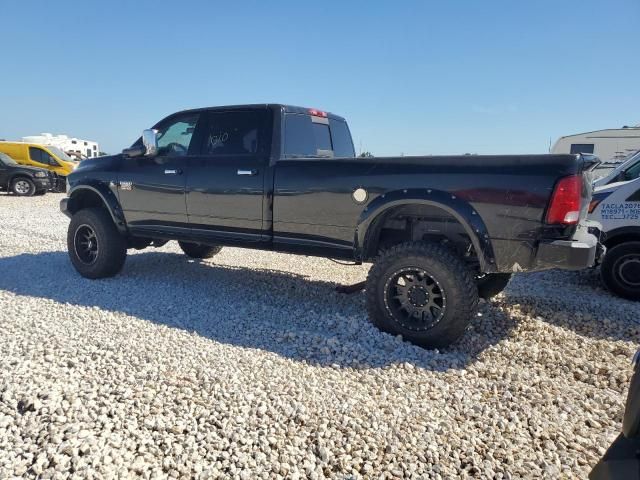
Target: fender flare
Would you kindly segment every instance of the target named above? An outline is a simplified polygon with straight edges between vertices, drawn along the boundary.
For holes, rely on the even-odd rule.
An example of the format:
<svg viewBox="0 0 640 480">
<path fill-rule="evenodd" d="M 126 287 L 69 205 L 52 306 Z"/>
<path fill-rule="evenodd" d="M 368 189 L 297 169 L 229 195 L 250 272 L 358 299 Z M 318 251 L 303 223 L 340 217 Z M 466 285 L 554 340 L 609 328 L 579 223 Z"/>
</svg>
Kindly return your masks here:
<svg viewBox="0 0 640 480">
<path fill-rule="evenodd" d="M 7 191 L 9 191 L 11 187 L 11 185 L 15 179 L 16 178 L 26 178 L 30 180 L 32 182 L 34 182 L 34 179 L 28 174 L 24 172 L 15 172 L 17 173 L 10 174 L 7 180 L 6 187 Z"/>
<path fill-rule="evenodd" d="M 358 259 L 363 260 L 370 256 L 370 245 L 377 231 L 377 227 L 391 209 L 401 206 L 410 205 L 425 205 L 437 207 L 451 215 L 461 224 L 468 235 L 477 254 L 482 272 L 488 273 L 497 271 L 497 267 L 495 257 L 487 228 L 478 212 L 467 202 L 454 194 L 434 189 L 407 189 L 388 192 L 377 197 L 363 210 L 358 221 L 355 235 L 356 255 Z"/>
<path fill-rule="evenodd" d="M 609 231 L 605 232 L 605 236 L 604 243 L 607 244 L 612 240 L 621 237 L 636 237 L 640 239 L 640 226 L 622 226 Z"/>
<path fill-rule="evenodd" d="M 102 202 L 110 214 L 118 230 L 123 234 L 127 233 L 126 221 L 118 199 L 113 191 L 107 185 L 102 182 L 92 181 L 93 182 L 76 185 L 68 192 L 67 198 L 63 199 L 61 205 L 61 209 L 68 215 L 72 214 L 74 209 L 74 198 L 77 199 L 79 194 L 89 191 L 99 196 Z"/>
</svg>

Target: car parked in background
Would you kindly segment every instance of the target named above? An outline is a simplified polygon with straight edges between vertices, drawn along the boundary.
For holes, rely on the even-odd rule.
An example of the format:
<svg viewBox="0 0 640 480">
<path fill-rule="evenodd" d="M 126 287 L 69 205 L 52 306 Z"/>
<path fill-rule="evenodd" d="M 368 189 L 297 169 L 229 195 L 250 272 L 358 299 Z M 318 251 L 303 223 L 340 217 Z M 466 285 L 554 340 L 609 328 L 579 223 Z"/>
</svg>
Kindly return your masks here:
<svg viewBox="0 0 640 480">
<path fill-rule="evenodd" d="M 608 249 L 601 266 L 601 278 L 606 287 L 615 294 L 633 300 L 640 300 L 640 178 L 636 171 L 630 179 L 603 184 L 595 187 L 589 210 L 589 218 L 600 223 L 605 234 L 604 246 Z M 632 165 L 618 173 L 613 178 L 626 178 L 626 172 L 635 172 L 640 166 L 640 155 Z"/>
<path fill-rule="evenodd" d="M 5 153 L 15 160 L 18 164 L 42 168 L 50 171 L 56 174 L 56 179 L 52 189 L 56 191 L 64 191 L 66 187 L 66 176 L 73 172 L 79 163 L 74 161 L 69 156 L 57 147 L 41 145 L 33 143 L 0 141 L 0 152 Z"/>
<path fill-rule="evenodd" d="M 52 186 L 53 175 L 46 169 L 28 166 L 20 165 L 12 158 L 6 154 L 0 152 L 0 190 L 7 190 L 19 196 L 25 196 L 40 195 L 46 193 Z"/>
<path fill-rule="evenodd" d="M 594 183 L 595 187 L 624 181 L 633 180 L 640 177 L 640 150 L 628 156 L 624 161 L 617 165 L 604 176 L 597 179 Z"/>
</svg>

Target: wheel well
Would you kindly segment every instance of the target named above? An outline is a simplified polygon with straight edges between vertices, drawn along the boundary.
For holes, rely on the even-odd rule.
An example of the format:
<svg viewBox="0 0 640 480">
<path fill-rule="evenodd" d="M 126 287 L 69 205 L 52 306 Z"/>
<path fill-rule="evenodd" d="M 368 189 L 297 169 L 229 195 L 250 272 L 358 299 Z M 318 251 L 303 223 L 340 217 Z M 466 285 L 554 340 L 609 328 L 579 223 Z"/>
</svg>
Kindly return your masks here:
<svg viewBox="0 0 640 480">
<path fill-rule="evenodd" d="M 366 259 L 372 259 L 381 251 L 398 244 L 410 241 L 430 241 L 447 245 L 472 264 L 478 265 L 478 258 L 477 253 L 464 225 L 457 218 L 447 211 L 435 205 L 404 205 L 392 208 L 378 217 L 372 226 L 372 233 L 369 239 L 365 254 Z"/>
<path fill-rule="evenodd" d="M 610 249 L 620 244 L 632 241 L 640 241 L 640 230 L 637 231 L 627 232 L 616 235 L 610 238 L 605 240 L 605 246 Z"/>
<path fill-rule="evenodd" d="M 96 192 L 86 189 L 77 192 L 72 195 L 70 199 L 67 207 L 70 213 L 74 214 L 83 209 L 88 208 L 102 208 L 107 209 L 107 208 L 102 198 Z"/>
<path fill-rule="evenodd" d="M 9 179 L 9 186 L 15 180 L 21 178 L 31 181 L 33 184 L 33 179 L 27 175 L 26 175 L 22 173 L 17 173 Z"/>
</svg>

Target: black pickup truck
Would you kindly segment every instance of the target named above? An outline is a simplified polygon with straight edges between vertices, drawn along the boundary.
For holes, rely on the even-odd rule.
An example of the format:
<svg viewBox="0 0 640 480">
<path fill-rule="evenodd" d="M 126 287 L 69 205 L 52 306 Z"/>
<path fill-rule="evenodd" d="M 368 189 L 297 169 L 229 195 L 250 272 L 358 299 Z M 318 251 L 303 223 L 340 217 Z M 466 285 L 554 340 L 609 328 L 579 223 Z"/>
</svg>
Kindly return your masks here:
<svg viewBox="0 0 640 480">
<path fill-rule="evenodd" d="M 61 201 L 61 210 L 71 218 L 68 234 L 69 258 L 80 274 L 90 279 L 114 275 L 122 269 L 128 248 L 143 248 L 177 240 L 185 254 L 195 258 L 210 258 L 226 245 L 374 263 L 365 284 L 369 318 L 381 329 L 426 347 L 444 347 L 459 338 L 475 312 L 479 297 L 487 298 L 503 290 L 513 272 L 558 268 L 579 269 L 592 266 L 601 252 L 598 224 L 588 224 L 585 219 L 591 196 L 591 172 L 598 158 L 582 155 L 448 156 L 357 158 L 346 120 L 325 111 L 274 104 L 195 109 L 179 112 L 160 121 L 122 154 L 84 161 L 68 178 L 68 196 Z"/>
<path fill-rule="evenodd" d="M 46 169 L 18 164 L 15 160 L 5 153 L 0 152 L 0 190 L 7 190 L 18 196 L 24 196 L 41 195 L 54 186 L 55 179 L 54 174 Z"/>
</svg>

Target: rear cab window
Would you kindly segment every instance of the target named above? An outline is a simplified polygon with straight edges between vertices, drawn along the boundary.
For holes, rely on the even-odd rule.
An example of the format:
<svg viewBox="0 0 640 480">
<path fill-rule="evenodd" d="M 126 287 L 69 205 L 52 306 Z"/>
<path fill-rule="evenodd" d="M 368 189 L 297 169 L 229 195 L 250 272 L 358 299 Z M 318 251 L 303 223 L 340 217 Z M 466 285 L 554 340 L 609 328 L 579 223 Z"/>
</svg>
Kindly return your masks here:
<svg viewBox="0 0 640 480">
<path fill-rule="evenodd" d="M 267 112 L 263 110 L 253 110 L 251 111 L 216 112 L 210 112 L 207 116 L 204 128 L 202 144 L 200 153 L 207 156 L 249 156 L 258 155 L 267 151 L 269 142 L 267 136 Z"/>
<path fill-rule="evenodd" d="M 284 117 L 284 158 L 345 157 L 355 157 L 355 152 L 347 123 L 338 119 L 316 116 L 300 113 L 286 113 Z"/>
</svg>

